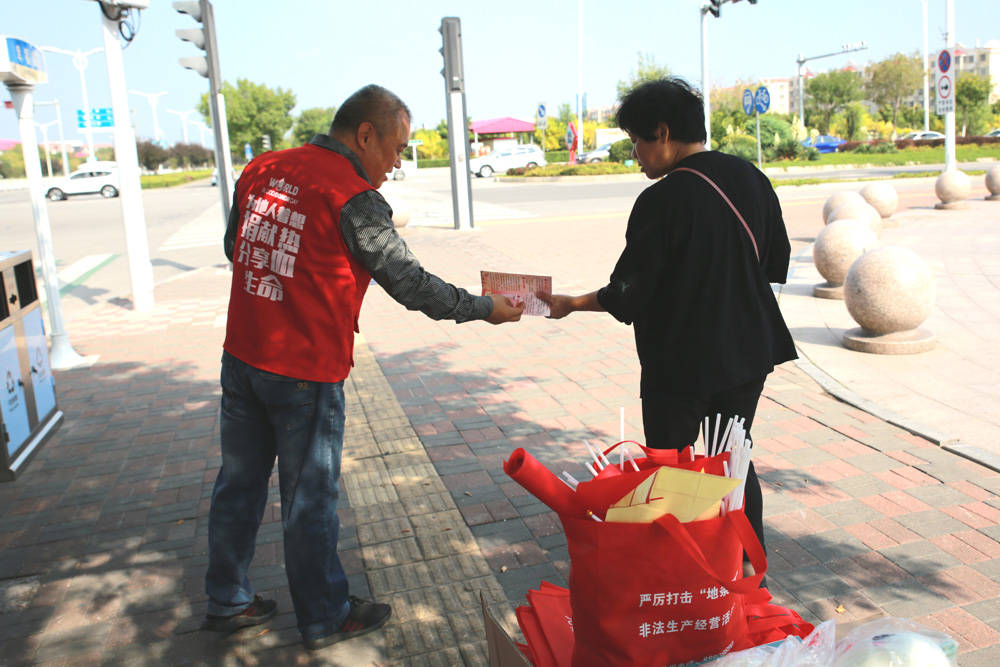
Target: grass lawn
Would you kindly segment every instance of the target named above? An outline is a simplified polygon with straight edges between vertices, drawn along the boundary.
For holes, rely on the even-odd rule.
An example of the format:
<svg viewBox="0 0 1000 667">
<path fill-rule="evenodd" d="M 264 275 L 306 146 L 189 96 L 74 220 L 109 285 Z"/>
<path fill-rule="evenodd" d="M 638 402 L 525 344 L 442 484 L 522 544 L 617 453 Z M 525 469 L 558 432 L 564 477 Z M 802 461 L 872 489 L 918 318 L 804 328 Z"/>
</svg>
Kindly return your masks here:
<svg viewBox="0 0 1000 667">
<path fill-rule="evenodd" d="M 206 178 L 210 177 L 212 170 L 210 169 L 199 170 L 162 174 L 143 175 L 140 177 L 141 187 L 145 189 L 168 187 Z"/>
<path fill-rule="evenodd" d="M 841 152 L 821 154 L 818 160 L 791 160 L 768 162 L 763 163 L 765 168 L 797 167 L 801 166 L 816 167 L 843 165 L 860 165 L 893 166 L 912 164 L 936 164 L 945 162 L 945 150 L 943 146 L 904 149 L 894 153 L 869 153 Z M 958 145 L 956 149 L 956 157 L 959 162 L 975 161 L 980 158 L 991 158 L 1000 160 L 1000 146 Z"/>
</svg>

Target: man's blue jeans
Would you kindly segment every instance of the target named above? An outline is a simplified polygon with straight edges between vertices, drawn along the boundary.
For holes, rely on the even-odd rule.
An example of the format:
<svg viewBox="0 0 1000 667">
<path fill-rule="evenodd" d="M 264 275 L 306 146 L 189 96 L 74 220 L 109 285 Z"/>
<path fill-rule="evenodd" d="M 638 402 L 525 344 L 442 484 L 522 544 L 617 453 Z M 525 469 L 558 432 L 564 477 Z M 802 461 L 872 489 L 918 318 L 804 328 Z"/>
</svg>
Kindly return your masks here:
<svg viewBox="0 0 1000 667">
<path fill-rule="evenodd" d="M 304 637 L 322 637 L 340 628 L 349 610 L 347 580 L 337 552 L 339 525 L 337 506 L 345 414 L 343 383 L 321 383 L 304 381 L 261 371 L 224 352 L 222 360 L 221 445 L 223 462 L 214 487 L 209 516 L 209 564 L 205 580 L 209 615 L 237 615 L 251 604 L 255 592 L 246 574 L 254 553 L 256 535 L 266 506 L 269 478 L 277 456 L 284 537 L 285 567 L 299 628 Z"/>
</svg>

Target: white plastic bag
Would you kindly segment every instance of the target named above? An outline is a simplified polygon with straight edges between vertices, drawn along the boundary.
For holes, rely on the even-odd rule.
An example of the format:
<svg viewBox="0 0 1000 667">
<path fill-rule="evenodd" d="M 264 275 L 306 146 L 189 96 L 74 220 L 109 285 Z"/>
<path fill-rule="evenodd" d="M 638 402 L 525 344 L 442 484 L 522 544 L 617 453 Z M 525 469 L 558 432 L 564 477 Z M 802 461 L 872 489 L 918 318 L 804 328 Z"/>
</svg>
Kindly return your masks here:
<svg viewBox="0 0 1000 667">
<path fill-rule="evenodd" d="M 782 641 L 733 653 L 710 663 L 711 667 L 956 667 L 957 643 L 948 635 L 902 618 L 886 617 L 863 624 L 852 630 L 841 641 L 836 641 L 836 627 L 834 619 L 820 624 L 804 639 L 792 636 Z"/>
</svg>

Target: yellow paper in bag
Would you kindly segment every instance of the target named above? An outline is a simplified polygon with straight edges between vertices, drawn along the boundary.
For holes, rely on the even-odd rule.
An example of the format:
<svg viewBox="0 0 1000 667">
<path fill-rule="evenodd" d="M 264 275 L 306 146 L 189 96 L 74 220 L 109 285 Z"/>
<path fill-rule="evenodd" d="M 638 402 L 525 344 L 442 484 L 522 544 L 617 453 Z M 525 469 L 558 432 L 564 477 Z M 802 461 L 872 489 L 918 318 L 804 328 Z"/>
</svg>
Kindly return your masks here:
<svg viewBox="0 0 1000 667">
<path fill-rule="evenodd" d="M 608 509 L 604 520 L 610 522 L 651 523 L 665 514 L 673 514 L 681 522 L 697 521 L 718 516 L 720 501 L 739 484 L 742 480 L 699 472 L 666 467 L 662 467 Z"/>
</svg>

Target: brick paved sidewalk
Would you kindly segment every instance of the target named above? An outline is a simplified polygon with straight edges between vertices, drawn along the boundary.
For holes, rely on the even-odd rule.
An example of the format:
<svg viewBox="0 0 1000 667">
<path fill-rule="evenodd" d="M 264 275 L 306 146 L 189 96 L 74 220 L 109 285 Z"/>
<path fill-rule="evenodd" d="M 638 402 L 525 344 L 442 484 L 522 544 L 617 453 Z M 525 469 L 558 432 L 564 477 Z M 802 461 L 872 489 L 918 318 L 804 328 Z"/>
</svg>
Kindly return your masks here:
<svg viewBox="0 0 1000 667">
<path fill-rule="evenodd" d="M 370 664 L 485 665 L 486 659 L 479 595 L 484 593 L 494 613 L 513 627 L 513 614 L 496 579 L 361 338 L 355 355 L 358 366 L 345 386 L 348 408 L 343 469 L 341 528 L 342 557 L 356 595 L 373 595 L 394 605 L 394 617 L 382 631 L 311 654 L 301 648 L 284 573 L 276 473 L 250 574 L 259 593 L 278 598 L 279 616 L 265 626 L 243 630 L 229 638 L 196 631 L 205 610 L 203 579 L 207 558 L 207 509 L 218 466 L 218 375 L 230 273 L 223 268 L 208 267 L 157 289 L 157 308 L 149 315 L 138 314 L 111 303 L 100 304 L 70 328 L 76 349 L 84 354 L 101 354 L 94 367 L 56 373 L 57 396 L 66 421 L 15 483 L 0 485 L 0 664 L 84 665 L 89 664 Z"/>
<path fill-rule="evenodd" d="M 961 643 L 961 665 L 994 665 L 1000 657 L 1000 476 L 829 396 L 791 362 L 770 375 L 754 426 L 755 456 L 763 484 L 771 586 L 776 598 L 814 620 L 836 618 L 845 622 L 882 614 L 906 617 L 947 632 Z M 527 317 L 521 324 L 498 327 L 431 322 L 408 314 L 376 289 L 367 302 L 361 325 L 378 362 L 513 605 L 522 603 L 526 591 L 545 579 L 565 586 L 569 566 L 565 541 L 554 514 L 503 475 L 500 461 L 521 445 L 552 469 L 578 473 L 587 457 L 583 438 L 609 444 L 619 440 L 619 408 L 626 408 L 626 437 L 641 439 L 638 374 L 631 331 L 603 314 L 579 313 L 559 322 Z M 602 285 L 620 247 L 621 221 L 515 224 L 463 234 L 422 230 L 409 234 L 409 244 L 428 267 L 463 285 L 475 279 L 479 268 L 553 273 L 556 291 L 578 292 Z"/>
<path fill-rule="evenodd" d="M 157 311 L 147 317 L 104 303 L 70 327 L 78 352 L 102 355 L 93 368 L 56 373 L 58 399 L 67 421 L 16 483 L 0 486 L 0 655 L 10 664 L 196 663 L 327 664 L 485 664 L 477 591 L 485 590 L 496 612 L 513 628 L 510 608 L 543 579 L 564 585 L 568 566 L 564 537 L 553 514 L 503 475 L 500 461 L 521 445 L 555 470 L 579 470 L 586 438 L 608 443 L 617 440 L 619 407 L 626 410 L 626 436 L 639 437 L 638 369 L 630 330 L 599 314 L 582 314 L 557 322 L 532 318 L 516 325 L 438 323 L 404 311 L 374 287 L 364 310 L 355 372 L 346 385 L 349 403 L 344 470 L 343 554 L 356 592 L 389 600 L 396 610 L 387 630 L 310 655 L 300 649 L 284 577 L 277 495 L 271 497 L 251 573 L 257 588 L 279 599 L 279 618 L 226 639 L 194 630 L 203 613 L 207 502 L 218 465 L 218 368 L 229 275 L 211 266 L 157 289 Z M 1000 657 L 1000 477 L 828 396 L 790 363 L 770 376 L 753 431 L 764 491 L 771 585 L 777 598 L 811 618 L 860 619 L 879 612 L 903 616 L 946 630 L 961 643 L 960 665 L 995 665 Z M 618 252 L 621 220 L 501 226 L 465 234 L 433 230 L 409 230 L 407 240 L 429 268 L 465 285 L 478 279 L 478 268 L 553 272 L 557 288 L 575 291 L 600 285 Z"/>
</svg>

